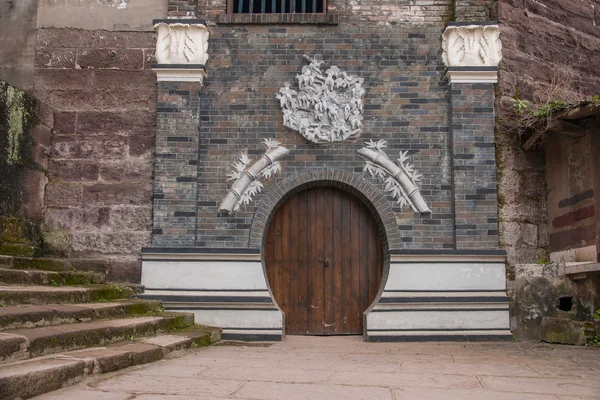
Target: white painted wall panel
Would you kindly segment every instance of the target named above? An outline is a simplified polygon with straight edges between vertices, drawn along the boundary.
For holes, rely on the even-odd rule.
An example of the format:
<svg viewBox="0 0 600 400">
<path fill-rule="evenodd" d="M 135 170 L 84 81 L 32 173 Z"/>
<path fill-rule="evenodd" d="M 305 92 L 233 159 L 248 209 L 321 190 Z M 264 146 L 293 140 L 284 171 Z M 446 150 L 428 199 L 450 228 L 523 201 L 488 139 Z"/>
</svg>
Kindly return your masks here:
<svg viewBox="0 0 600 400">
<path fill-rule="evenodd" d="M 372 312 L 367 315 L 367 324 L 368 330 L 381 329 L 412 329 L 416 330 L 423 329 L 503 329 L 509 326 L 509 311 L 495 311 L 483 310 L 481 311 L 450 311 L 388 312 Z"/>
<path fill-rule="evenodd" d="M 181 310 L 181 311 L 194 313 L 196 324 L 221 327 L 222 328 L 234 327 L 235 328 L 269 328 L 281 330 L 283 327 L 283 320 L 282 313 L 276 310 L 270 311 L 246 310 L 214 310 L 207 309 L 203 310 Z"/>
<path fill-rule="evenodd" d="M 424 264 L 418 263 L 392 263 L 390 267 L 390 271 L 385 290 L 420 290 L 424 291 L 433 290 L 505 290 L 505 266 L 502 262 L 497 264 L 479 263 L 428 263 Z"/>
<path fill-rule="evenodd" d="M 213 289 L 222 290 L 239 289 L 248 290 L 267 290 L 267 284 L 261 262 L 217 261 L 143 261 L 141 283 L 148 288 L 155 289 Z"/>
</svg>

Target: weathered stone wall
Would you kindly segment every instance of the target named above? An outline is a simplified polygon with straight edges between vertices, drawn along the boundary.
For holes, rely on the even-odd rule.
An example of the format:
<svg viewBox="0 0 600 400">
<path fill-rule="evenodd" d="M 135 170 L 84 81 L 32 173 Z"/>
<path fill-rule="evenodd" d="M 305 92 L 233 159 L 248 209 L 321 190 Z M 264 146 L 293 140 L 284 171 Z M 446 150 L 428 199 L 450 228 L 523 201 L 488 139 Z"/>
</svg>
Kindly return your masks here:
<svg viewBox="0 0 600 400">
<path fill-rule="evenodd" d="M 515 271 L 515 266 L 520 269 L 528 267 L 519 264 L 536 263 L 541 267 L 549 261 L 550 242 L 547 197 L 553 198 L 552 183 L 547 186 L 546 175 L 546 155 L 542 146 L 524 152 L 517 131 L 508 129 L 501 119 L 515 114 L 510 107 L 502 109 L 502 96 L 531 100 L 535 105 L 553 101 L 576 101 L 600 93 L 600 75 L 598 70 L 600 51 L 600 8 L 597 2 L 590 0 L 499 0 L 495 12 L 501 26 L 504 57 L 500 69 L 500 80 L 497 89 L 497 107 L 500 111 L 496 137 L 497 148 L 500 220 L 499 224 L 501 245 L 508 251 L 508 268 L 509 292 L 513 297 L 511 312 L 513 318 L 511 325 L 519 337 L 537 339 L 539 322 L 543 316 L 580 319 L 585 315 L 562 315 L 554 306 L 558 294 L 575 296 L 576 300 L 589 302 L 585 317 L 589 317 L 595 295 L 593 291 L 577 289 L 585 283 L 572 283 L 566 278 L 542 270 L 534 276 Z M 569 157 L 581 157 L 580 153 L 573 152 Z M 552 146 L 548 151 L 556 152 L 556 146 Z"/>
<path fill-rule="evenodd" d="M 0 80 L 7 82 L 11 85 L 22 90 L 31 91 L 33 86 L 36 20 L 37 10 L 37 0 L 24 0 L 18 1 L 0 0 Z"/>
<path fill-rule="evenodd" d="M 46 152 L 50 137 L 49 129 L 37 115 L 41 108 L 30 94 L 11 86 L 4 82 L 0 82 L 0 243 L 38 244 L 45 182 L 45 170 L 47 166 Z"/>
<path fill-rule="evenodd" d="M 497 90 L 498 110 L 501 96 L 518 97 L 532 101 L 571 100 L 600 93 L 600 74 L 598 70 L 600 51 L 600 7 L 593 1 L 512 0 L 498 2 L 496 12 L 501 25 L 504 58 L 501 64 L 500 79 Z M 546 253 L 549 243 L 547 228 L 546 186 L 544 170 L 544 153 L 540 149 L 525 153 L 521 147 L 517 133 L 513 131 L 506 132 L 500 122 L 497 137 L 497 149 L 499 168 L 500 233 L 501 242 L 508 252 L 510 268 L 519 263 L 543 262 L 548 259 Z M 514 110 L 503 110 L 510 113 Z"/>
<path fill-rule="evenodd" d="M 134 269 L 142 246 L 149 244 L 151 217 L 153 142 L 155 133 L 156 91 L 156 77 L 150 69 L 154 54 L 154 34 L 150 32 L 117 32 L 64 29 L 40 29 L 37 38 L 35 96 L 54 110 L 54 119 L 45 202 L 45 244 L 48 250 L 72 256 L 99 257 L 128 256 Z"/>
<path fill-rule="evenodd" d="M 108 0 L 104 1 L 90 0 L 73 0 L 67 1 L 45 0 L 38 0 L 37 28 L 72 28 L 90 30 L 129 31 L 152 31 L 152 20 L 163 18 L 167 15 L 167 0 L 146 0 L 142 1 L 130 0 Z"/>
<path fill-rule="evenodd" d="M 545 317 L 579 321 L 592 321 L 594 312 L 600 307 L 600 277 L 589 275 L 586 279 L 573 280 L 566 276 L 559 266 L 555 264 L 543 265 L 522 264 L 517 267 L 514 288 L 514 297 L 519 300 L 511 303 L 511 328 L 517 337 L 521 339 L 529 339 L 538 340 L 540 324 Z M 569 309 L 561 309 L 560 298 L 570 298 L 573 306 Z"/>
<path fill-rule="evenodd" d="M 535 100 L 545 94 L 549 85 L 562 85 L 573 91 L 586 95 L 600 94 L 600 6 L 595 0 L 500 0 L 497 6 L 498 19 L 501 23 L 504 57 L 499 88 L 502 95 L 514 96 L 518 87 L 521 98 Z"/>
</svg>

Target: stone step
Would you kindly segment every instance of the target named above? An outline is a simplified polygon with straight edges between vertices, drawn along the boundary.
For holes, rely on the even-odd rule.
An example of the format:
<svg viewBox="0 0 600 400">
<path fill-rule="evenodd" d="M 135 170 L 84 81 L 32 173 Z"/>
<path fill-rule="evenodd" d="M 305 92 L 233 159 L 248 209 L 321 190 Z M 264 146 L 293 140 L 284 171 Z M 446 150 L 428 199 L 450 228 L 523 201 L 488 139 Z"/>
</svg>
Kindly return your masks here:
<svg viewBox="0 0 600 400">
<path fill-rule="evenodd" d="M 50 271 L 71 271 L 75 269 L 69 260 L 65 259 L 44 258 L 22 257 L 13 257 L 12 268 L 17 269 L 30 269 Z"/>
<path fill-rule="evenodd" d="M 147 336 L 153 336 L 160 333 L 183 329 L 194 325 L 194 316 L 190 313 L 162 313 L 155 316 L 145 316 L 129 318 L 103 320 L 81 323 L 66 324 L 44 327 L 25 329 L 8 330 L 0 333 L 0 363 L 26 359 L 61 352 L 96 346 L 100 346 L 119 341 Z"/>
<path fill-rule="evenodd" d="M 0 267 L 3 268 L 11 268 L 13 263 L 13 256 L 1 255 L 0 256 Z"/>
<path fill-rule="evenodd" d="M 162 311 L 162 307 L 160 301 L 134 300 L 124 300 L 119 302 L 103 303 L 69 304 L 41 305 L 24 305 L 18 306 L 0 307 L 0 331 L 10 329 L 31 328 L 45 326 L 50 326 L 68 323 L 87 322 L 102 318 L 112 318 L 121 316 L 134 315 L 157 313 Z"/>
<path fill-rule="evenodd" d="M 0 266 L 4 268 L 29 269 L 33 269 L 51 271 L 71 271 L 75 270 L 87 272 L 94 272 L 104 274 L 108 273 L 111 266 L 115 261 L 111 260 L 99 259 L 75 258 L 57 258 L 35 257 L 15 256 L 7 255 L 5 256 L 0 256 Z"/>
<path fill-rule="evenodd" d="M 105 282 L 105 275 L 96 273 L 75 271 L 61 271 L 59 272 L 30 269 L 26 270 L 7 268 L 0 268 L 0 283 L 5 284 L 51 285 L 55 286 L 72 285 L 82 285 L 101 284 Z"/>
<path fill-rule="evenodd" d="M 87 376 L 115 371 L 121 369 L 160 360 L 167 355 L 174 356 L 179 352 L 212 344 L 220 340 L 220 330 L 215 328 L 201 327 L 194 327 L 183 332 L 143 339 L 125 343 L 116 343 L 107 347 L 92 348 L 48 356 L 7 364 L 0 367 L 0 391 L 3 399 L 10 400 L 31 398 L 57 389 L 75 384 Z"/>
<path fill-rule="evenodd" d="M 37 247 L 29 245 L 19 244 L 4 243 L 0 243 L 0 254 L 11 256 L 33 257 L 37 253 L 39 253 L 39 249 Z"/>
<path fill-rule="evenodd" d="M 82 287 L 75 286 L 71 287 L 38 286 L 20 285 L 0 285 L 0 306 L 7 306 L 25 304 L 36 304 L 40 305 L 51 304 L 73 303 L 104 302 L 117 299 L 123 299 L 131 297 L 133 294 L 142 292 L 140 285 L 134 285 L 107 284 L 103 285 L 93 285 Z"/>
</svg>

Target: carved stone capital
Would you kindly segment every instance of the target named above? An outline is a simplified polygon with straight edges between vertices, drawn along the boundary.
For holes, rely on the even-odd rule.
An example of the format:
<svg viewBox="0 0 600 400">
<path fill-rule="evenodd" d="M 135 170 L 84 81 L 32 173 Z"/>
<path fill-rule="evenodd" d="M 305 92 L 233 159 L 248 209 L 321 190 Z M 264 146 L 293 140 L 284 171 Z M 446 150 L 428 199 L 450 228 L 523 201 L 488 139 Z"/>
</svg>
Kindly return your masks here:
<svg viewBox="0 0 600 400">
<path fill-rule="evenodd" d="M 472 24 L 456 23 L 447 25 L 442 37 L 443 61 L 449 69 L 448 78 L 454 83 L 483 82 L 497 83 L 497 72 L 490 72 L 496 70 L 502 58 L 502 46 L 499 27 L 496 23 Z"/>
<path fill-rule="evenodd" d="M 157 34 L 156 51 L 156 64 L 153 65 L 153 69 L 157 74 L 158 81 L 175 81 L 202 82 L 205 75 L 204 65 L 208 59 L 208 44 L 209 32 L 203 20 L 175 19 L 171 20 L 154 20 L 154 27 Z"/>
</svg>

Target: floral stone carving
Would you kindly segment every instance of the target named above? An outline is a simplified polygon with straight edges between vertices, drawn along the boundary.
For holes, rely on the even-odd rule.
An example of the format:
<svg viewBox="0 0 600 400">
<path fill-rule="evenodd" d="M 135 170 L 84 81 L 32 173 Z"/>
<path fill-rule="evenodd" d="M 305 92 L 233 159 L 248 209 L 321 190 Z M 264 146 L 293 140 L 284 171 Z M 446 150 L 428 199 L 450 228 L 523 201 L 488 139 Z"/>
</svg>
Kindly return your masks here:
<svg viewBox="0 0 600 400">
<path fill-rule="evenodd" d="M 205 25 L 201 24 L 171 23 L 159 22 L 153 26 L 157 33 L 156 60 L 158 64 L 183 64 L 204 65 L 209 57 L 207 52 L 209 34 Z"/>
<path fill-rule="evenodd" d="M 449 25 L 444 32 L 442 45 L 443 49 L 443 60 L 447 67 L 497 67 L 502 59 L 502 44 L 500 38 L 500 31 L 498 25 Z"/>
<path fill-rule="evenodd" d="M 230 181 L 234 181 L 230 191 L 224 199 L 219 207 L 219 211 L 226 214 L 236 211 L 243 205 L 249 205 L 255 195 L 261 191 L 263 187 L 260 178 L 268 179 L 279 172 L 281 169 L 281 164 L 277 161 L 289 154 L 289 149 L 282 146 L 280 142 L 270 139 L 264 139 L 263 142 L 266 148 L 264 155 L 257 161 L 253 165 L 247 154 L 242 153 L 234 164 L 231 172 L 228 176 Z"/>
<path fill-rule="evenodd" d="M 400 158 L 395 163 L 389 159 L 384 151 L 388 143 L 384 140 L 375 141 L 369 140 L 364 148 L 357 150 L 358 154 L 367 159 L 364 166 L 364 171 L 369 173 L 374 178 L 378 178 L 382 180 L 386 191 L 390 193 L 397 203 L 402 209 L 409 206 L 416 212 L 423 214 L 432 213 L 421 195 L 419 187 L 422 176 L 408 161 L 407 151 L 400 153 Z"/>
<path fill-rule="evenodd" d="M 303 57 L 311 63 L 303 67 L 302 74 L 296 75 L 299 91 L 293 90 L 287 81 L 277 96 L 283 111 L 283 121 L 285 126 L 298 132 L 309 141 L 320 144 L 360 138 L 363 116 L 363 97 L 365 92 L 362 86 L 364 79 L 349 74 L 334 66 L 323 72 L 321 67 L 324 62 L 312 59 L 307 56 Z"/>
</svg>

